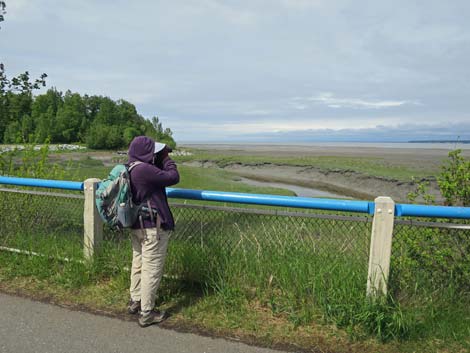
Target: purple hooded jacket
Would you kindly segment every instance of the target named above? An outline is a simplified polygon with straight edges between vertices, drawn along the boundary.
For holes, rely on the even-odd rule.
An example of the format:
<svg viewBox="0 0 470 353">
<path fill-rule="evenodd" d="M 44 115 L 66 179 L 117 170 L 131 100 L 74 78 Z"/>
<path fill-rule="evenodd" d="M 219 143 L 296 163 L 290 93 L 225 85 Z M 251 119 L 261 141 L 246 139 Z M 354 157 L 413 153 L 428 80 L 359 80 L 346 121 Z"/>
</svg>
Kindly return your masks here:
<svg viewBox="0 0 470 353">
<path fill-rule="evenodd" d="M 166 230 L 170 230 L 174 229 L 174 220 L 168 204 L 165 187 L 179 183 L 179 174 L 175 162 L 168 157 L 163 160 L 163 165 L 161 169 L 152 164 L 154 154 L 155 142 L 151 138 L 144 136 L 137 136 L 131 143 L 128 150 L 129 164 L 136 161 L 144 162 L 134 167 L 130 173 L 131 187 L 134 202 L 137 204 L 150 200 L 151 208 L 156 208 L 161 218 L 161 227 Z M 149 228 L 157 226 L 150 220 L 144 220 L 144 228 Z M 140 228 L 140 222 L 138 221 L 131 227 L 134 229 Z"/>
</svg>

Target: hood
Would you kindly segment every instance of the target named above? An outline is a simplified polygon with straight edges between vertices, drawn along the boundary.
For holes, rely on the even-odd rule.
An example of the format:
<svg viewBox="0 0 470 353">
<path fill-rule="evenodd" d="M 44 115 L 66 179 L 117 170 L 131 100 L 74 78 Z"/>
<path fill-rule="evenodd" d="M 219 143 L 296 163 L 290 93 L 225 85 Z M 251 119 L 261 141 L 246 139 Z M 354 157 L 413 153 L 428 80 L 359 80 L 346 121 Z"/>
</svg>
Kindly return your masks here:
<svg viewBox="0 0 470 353">
<path fill-rule="evenodd" d="M 148 137 L 144 136 L 136 136 L 132 141 L 129 147 L 128 153 L 129 161 L 127 162 L 131 163 L 137 161 L 148 163 L 152 163 L 155 148 L 155 144 L 154 140 Z"/>
</svg>

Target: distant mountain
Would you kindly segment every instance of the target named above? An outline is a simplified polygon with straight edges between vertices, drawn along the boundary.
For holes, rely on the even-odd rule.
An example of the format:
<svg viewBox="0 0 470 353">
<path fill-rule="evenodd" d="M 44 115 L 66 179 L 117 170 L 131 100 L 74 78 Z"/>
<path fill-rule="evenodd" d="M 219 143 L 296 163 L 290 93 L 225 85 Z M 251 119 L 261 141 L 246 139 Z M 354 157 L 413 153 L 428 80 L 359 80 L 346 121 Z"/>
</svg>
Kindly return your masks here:
<svg viewBox="0 0 470 353">
<path fill-rule="evenodd" d="M 410 140 L 412 141 L 408 141 L 408 143 L 451 143 L 466 144 L 470 144 L 470 140 Z"/>
</svg>

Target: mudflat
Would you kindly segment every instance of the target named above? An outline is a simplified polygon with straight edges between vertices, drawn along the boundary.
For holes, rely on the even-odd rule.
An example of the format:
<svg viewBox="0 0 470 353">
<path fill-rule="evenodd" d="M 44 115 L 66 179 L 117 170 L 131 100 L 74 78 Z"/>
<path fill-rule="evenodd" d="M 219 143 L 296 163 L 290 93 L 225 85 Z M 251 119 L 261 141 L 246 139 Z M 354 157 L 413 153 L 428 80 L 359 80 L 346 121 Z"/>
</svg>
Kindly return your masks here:
<svg viewBox="0 0 470 353">
<path fill-rule="evenodd" d="M 365 144 L 361 143 L 341 144 L 324 144 L 185 144 L 181 147 L 191 148 L 202 151 L 207 154 L 221 154 L 231 156 L 233 161 L 223 166 L 225 169 L 243 176 L 267 182 L 274 181 L 315 188 L 327 191 L 334 192 L 360 199 L 372 199 L 378 196 L 389 196 L 399 202 L 406 202 L 408 193 L 415 190 L 416 186 L 409 177 L 398 179 L 392 175 L 374 175 L 349 168 L 329 167 L 312 165 L 288 165 L 280 163 L 237 163 L 237 156 L 244 157 L 266 157 L 267 161 L 273 157 L 287 158 L 318 157 L 339 157 L 345 159 L 368 159 L 380 161 L 382 166 L 410 171 L 427 171 L 424 178 L 429 184 L 429 193 L 435 196 L 437 203 L 443 202 L 436 180 L 438 174 L 450 151 L 460 147 L 463 157 L 470 158 L 470 145 L 466 144 L 457 145 L 453 144 Z M 201 161 L 196 159 L 187 164 L 194 166 L 213 168 L 220 168 L 217 164 L 210 161 Z"/>
<path fill-rule="evenodd" d="M 297 156 L 340 156 L 386 158 L 391 161 L 397 161 L 405 163 L 413 161 L 417 161 L 434 164 L 438 161 L 447 158 L 449 152 L 457 148 L 462 149 L 462 155 L 470 157 L 470 144 L 439 144 L 435 143 L 429 144 L 414 143 L 396 144 L 392 143 L 378 144 L 355 143 L 347 144 L 321 143 L 319 144 L 184 144 L 180 147 L 185 147 L 217 152 L 231 152 L 235 154 L 245 155 L 294 157 Z"/>
</svg>

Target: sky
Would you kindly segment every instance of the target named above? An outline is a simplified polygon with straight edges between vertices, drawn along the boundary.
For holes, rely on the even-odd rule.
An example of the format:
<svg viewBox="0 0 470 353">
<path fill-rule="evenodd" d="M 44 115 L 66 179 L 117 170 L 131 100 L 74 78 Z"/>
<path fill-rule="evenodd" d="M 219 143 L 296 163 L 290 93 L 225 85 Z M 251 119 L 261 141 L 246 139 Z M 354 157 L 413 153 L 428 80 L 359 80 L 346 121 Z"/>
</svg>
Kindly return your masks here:
<svg viewBox="0 0 470 353">
<path fill-rule="evenodd" d="M 177 142 L 240 141 L 262 142 L 369 141 L 396 141 L 470 138 L 470 0 L 279 0 L 223 1 L 219 0 L 175 1 L 142 0 L 136 1 L 6 0 L 5 21 L 0 24 L 0 62 L 4 63 L 9 77 L 28 70 L 34 77 L 47 72 L 47 87 L 55 87 L 59 90 L 108 96 L 114 99 L 125 99 L 136 105 L 138 112 L 148 118 L 158 116 L 165 127 L 171 127 Z"/>
</svg>

